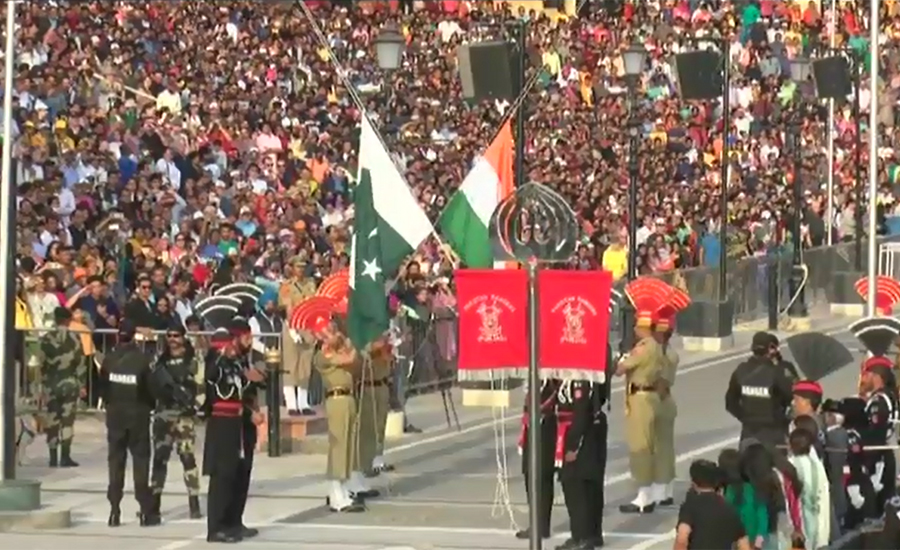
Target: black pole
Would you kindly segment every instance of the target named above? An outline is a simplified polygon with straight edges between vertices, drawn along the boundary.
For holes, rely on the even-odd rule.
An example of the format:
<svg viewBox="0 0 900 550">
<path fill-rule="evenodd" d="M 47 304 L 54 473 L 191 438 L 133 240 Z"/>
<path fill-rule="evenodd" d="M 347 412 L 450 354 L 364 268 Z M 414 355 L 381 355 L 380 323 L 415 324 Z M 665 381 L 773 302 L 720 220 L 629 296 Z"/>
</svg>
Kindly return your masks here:
<svg viewBox="0 0 900 550">
<path fill-rule="evenodd" d="M 799 268 L 802 263 L 802 242 L 801 233 L 804 210 L 803 206 L 801 138 L 800 133 L 800 127 L 803 116 L 803 106 L 802 99 L 798 101 L 797 110 L 792 117 L 790 128 L 792 154 L 794 176 L 793 181 L 793 199 L 794 211 L 792 227 L 792 267 L 789 282 L 791 304 L 788 312 L 791 317 L 803 317 L 807 315 L 802 284 L 802 275 Z"/>
<path fill-rule="evenodd" d="M 728 181 L 730 158 L 730 147 L 729 143 L 730 125 L 730 40 L 724 39 L 720 41 L 723 60 L 723 89 L 722 93 L 723 127 L 723 137 L 722 157 L 720 165 L 721 173 L 721 180 L 720 213 L 721 218 L 720 229 L 719 278 L 718 285 L 718 298 L 720 302 L 725 302 L 728 296 L 727 287 L 728 231 Z"/>
<path fill-rule="evenodd" d="M 529 527 L 529 550 L 542 550 L 542 536 L 540 523 L 541 481 L 541 443 L 540 377 L 537 359 L 538 350 L 537 309 L 537 276 L 538 266 L 536 258 L 528 262 L 528 306 L 529 322 L 528 333 L 529 341 L 528 396 L 528 453 L 527 460 L 529 477 L 528 481 Z M 526 103 L 523 99 L 516 113 L 514 170 L 516 186 L 520 187 L 525 185 L 525 139 Z M 515 23 L 515 41 L 518 52 L 517 61 L 517 98 L 523 93 L 526 79 L 527 55 L 526 49 L 527 23 L 524 19 Z"/>
<path fill-rule="evenodd" d="M 525 186 L 525 166 L 524 162 L 526 133 L 525 124 L 527 115 L 526 110 L 526 102 L 523 97 L 516 114 L 514 173 L 516 187 Z M 517 88 L 516 92 L 517 98 L 523 93 L 526 79 L 526 68 L 527 54 L 526 49 L 527 21 L 519 20 L 515 25 L 515 41 L 518 52 L 517 59 Z"/>
<path fill-rule="evenodd" d="M 267 417 L 267 445 L 268 457 L 281 457 L 281 432 L 280 413 L 282 393 L 281 371 L 282 357 L 281 351 L 269 350 L 266 355 L 265 360 L 268 372 L 266 390 Z"/>
<path fill-rule="evenodd" d="M 861 154 L 862 150 L 861 127 L 860 91 L 863 60 L 862 56 L 854 51 L 853 56 L 855 67 L 855 83 L 853 112 L 856 123 L 855 142 L 855 210 L 854 214 L 855 228 L 855 268 L 857 272 L 863 272 L 863 257 L 862 244 L 864 232 L 863 227 L 863 197 L 864 191 Z"/>
<path fill-rule="evenodd" d="M 536 258 L 528 262 L 528 309 L 529 321 L 528 328 L 529 344 L 528 397 L 528 418 L 529 426 L 528 433 L 529 511 L 529 550 L 542 550 L 542 537 L 540 521 L 541 483 L 541 450 L 543 443 L 541 439 L 541 385 L 537 360 L 538 354 L 538 322 L 537 277 L 538 267 Z"/>
<path fill-rule="evenodd" d="M 629 175 L 628 198 L 628 244 L 627 267 L 627 281 L 634 281 L 637 277 L 637 232 L 638 222 L 637 215 L 639 164 L 638 157 L 639 151 L 637 110 L 637 99 L 636 95 L 639 76 L 627 75 L 628 91 L 628 107 L 629 151 L 628 170 Z M 633 313 L 630 307 L 622 307 L 622 337 L 621 348 L 623 352 L 630 350 L 635 343 Z"/>
<path fill-rule="evenodd" d="M 768 329 L 774 332 L 778 327 L 778 299 L 779 295 L 778 282 L 778 268 L 780 263 L 775 256 L 768 261 L 767 268 L 767 297 Z"/>
<path fill-rule="evenodd" d="M 7 345 L 5 355 L 2 359 L 7 367 L 3 369 L 4 385 L 5 390 L 2 396 L 4 445 L 2 450 L 3 468 L 3 480 L 14 480 L 16 476 L 16 464 L 15 433 L 17 384 L 15 346 Z M 3 197 L 1 207 L 9 209 L 8 226 L 2 229 L 6 232 L 9 243 L 9 251 L 8 266 L 15 267 L 16 243 L 16 196 Z M 7 308 L 7 319 L 6 334 L 12 338 L 16 331 L 15 322 L 16 280 L 15 269 L 9 269 L 7 273 L 0 275 L 7 277 L 9 294 L 3 297 L 6 303 L 1 306 Z M 14 161 L 11 165 L 12 174 L 8 177 L 13 178 L 16 171 L 16 165 Z M 15 189 L 17 182 L 13 179 L 11 189 Z"/>
</svg>

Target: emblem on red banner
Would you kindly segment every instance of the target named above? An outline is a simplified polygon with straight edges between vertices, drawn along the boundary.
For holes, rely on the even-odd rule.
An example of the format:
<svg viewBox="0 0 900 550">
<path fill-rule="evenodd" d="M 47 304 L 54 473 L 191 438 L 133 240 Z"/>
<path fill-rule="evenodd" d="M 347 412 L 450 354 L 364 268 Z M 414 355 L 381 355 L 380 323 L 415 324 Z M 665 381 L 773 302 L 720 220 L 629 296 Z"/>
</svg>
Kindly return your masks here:
<svg viewBox="0 0 900 550">
<path fill-rule="evenodd" d="M 459 337 L 458 376 L 459 380 L 476 381 L 525 376 L 528 360 L 526 300 L 527 292 L 527 273 L 520 270 L 457 270 L 455 275 L 459 308 Z"/>
</svg>

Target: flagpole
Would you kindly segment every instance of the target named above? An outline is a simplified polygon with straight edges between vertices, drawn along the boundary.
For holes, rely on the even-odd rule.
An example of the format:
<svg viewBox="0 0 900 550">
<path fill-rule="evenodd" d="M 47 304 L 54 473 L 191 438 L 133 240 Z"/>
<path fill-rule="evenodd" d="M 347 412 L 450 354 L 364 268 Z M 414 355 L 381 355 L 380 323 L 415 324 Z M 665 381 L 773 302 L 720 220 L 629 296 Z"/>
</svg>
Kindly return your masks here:
<svg viewBox="0 0 900 550">
<path fill-rule="evenodd" d="M 2 450 L 2 464 L 0 481 L 11 481 L 15 479 L 15 430 L 16 370 L 15 363 L 11 358 L 13 349 L 10 343 L 14 330 L 15 289 L 13 267 L 13 260 L 15 237 L 15 213 L 16 206 L 12 183 L 12 107 L 15 49 L 15 1 L 7 1 L 6 5 L 3 116 L 2 172 L 0 182 L 2 197 L 0 207 L 0 286 L 0 294 L 5 302 L 0 308 L 0 357 L 6 366 L 0 376 L 0 397 L 2 401 L 0 408 L 0 446 Z"/>
<path fill-rule="evenodd" d="M 834 216 L 834 144 L 835 136 L 834 127 L 835 103 L 833 98 L 829 98 L 828 103 L 827 164 L 828 169 L 827 174 L 826 243 L 829 247 L 833 244 Z M 830 6 L 831 18 L 831 27 L 829 32 L 830 38 L 830 49 L 832 53 L 836 45 L 836 26 L 837 22 L 836 7 L 836 0 L 831 0 Z"/>
<path fill-rule="evenodd" d="M 868 280 L 867 309 L 870 316 L 876 316 L 877 264 L 877 220 L 878 166 L 878 114 L 879 96 L 878 92 L 879 64 L 878 42 L 879 38 L 879 14 L 880 4 L 879 0 L 870 0 L 869 43 L 869 49 L 871 62 L 870 69 L 870 80 L 869 84 L 871 97 L 869 119 L 869 189 L 868 196 L 869 200 L 868 209 Z"/>
</svg>

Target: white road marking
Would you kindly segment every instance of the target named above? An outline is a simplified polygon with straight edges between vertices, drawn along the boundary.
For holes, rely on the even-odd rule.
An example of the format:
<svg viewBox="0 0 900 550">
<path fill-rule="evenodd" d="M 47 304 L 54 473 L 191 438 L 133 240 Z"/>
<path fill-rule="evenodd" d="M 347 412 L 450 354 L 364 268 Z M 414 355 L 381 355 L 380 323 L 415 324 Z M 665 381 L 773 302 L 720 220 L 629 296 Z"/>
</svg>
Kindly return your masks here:
<svg viewBox="0 0 900 550">
<path fill-rule="evenodd" d="M 674 540 L 676 536 L 676 532 L 674 529 L 669 532 L 653 536 L 628 548 L 628 550 L 649 550 L 656 546 L 666 542 L 670 540 Z"/>
<path fill-rule="evenodd" d="M 492 427 L 496 421 L 492 419 L 473 424 L 459 431 L 452 430 L 387 448 L 385 454 L 397 453 L 443 441 Z M 747 350 L 730 352 L 720 357 L 702 360 L 696 364 L 678 371 L 678 377 L 704 370 L 726 363 L 730 362 L 747 354 Z M 831 336 L 847 332 L 847 328 L 840 328 L 824 332 L 823 334 Z M 510 414 L 503 422 L 521 421 L 518 414 Z M 612 393 L 622 393 L 625 389 L 624 384 L 612 388 Z"/>
<path fill-rule="evenodd" d="M 251 522 L 253 526 L 262 530 L 271 529 L 282 529 L 312 531 L 320 530 L 333 532 L 340 531 L 376 531 L 388 533 L 428 533 L 456 535 L 496 536 L 509 537 L 510 533 L 509 529 L 475 528 L 428 526 L 363 525 L 355 524 L 286 523 L 259 523 Z M 608 531 L 603 534 L 612 538 L 637 539 L 643 540 L 655 537 L 657 533 L 626 532 L 618 531 Z M 185 547 L 195 540 L 199 540 L 205 536 L 175 541 L 157 550 L 175 550 Z M 185 519 L 167 521 L 163 524 L 180 525 L 204 525 L 206 520 L 194 520 Z M 107 519 L 96 516 L 79 520 L 78 523 L 105 524 Z M 569 536 L 568 531 L 553 534 L 553 539 L 563 539 Z"/>
</svg>

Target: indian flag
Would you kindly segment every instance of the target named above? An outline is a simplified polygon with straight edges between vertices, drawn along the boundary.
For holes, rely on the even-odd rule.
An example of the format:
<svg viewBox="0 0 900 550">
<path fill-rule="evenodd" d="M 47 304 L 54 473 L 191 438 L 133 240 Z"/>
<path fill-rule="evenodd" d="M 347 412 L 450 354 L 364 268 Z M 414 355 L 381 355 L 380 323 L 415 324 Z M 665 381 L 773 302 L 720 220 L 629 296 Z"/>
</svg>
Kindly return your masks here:
<svg viewBox="0 0 900 550">
<path fill-rule="evenodd" d="M 388 331 L 390 318 L 386 293 L 387 284 L 397 273 L 401 265 L 433 231 L 432 225 L 410 190 L 368 119 L 363 117 L 361 133 L 358 179 L 354 192 L 354 231 L 352 236 L 348 310 L 348 335 L 358 349 L 362 349 Z"/>
<path fill-rule="evenodd" d="M 465 264 L 470 268 L 506 267 L 505 262 L 495 262 L 489 235 L 489 225 L 491 216 L 497 205 L 514 191 L 513 158 L 513 138 L 511 128 L 511 123 L 507 120 L 483 156 L 477 159 L 473 167 L 442 213 L 439 222 L 442 236 Z"/>
</svg>

